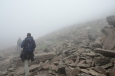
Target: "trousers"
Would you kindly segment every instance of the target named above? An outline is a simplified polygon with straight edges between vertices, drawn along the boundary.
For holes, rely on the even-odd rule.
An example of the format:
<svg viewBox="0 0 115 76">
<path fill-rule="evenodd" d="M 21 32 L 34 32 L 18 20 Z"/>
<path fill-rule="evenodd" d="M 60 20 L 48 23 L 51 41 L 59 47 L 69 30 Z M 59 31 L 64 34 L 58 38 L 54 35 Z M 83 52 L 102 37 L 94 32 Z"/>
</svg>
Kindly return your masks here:
<svg viewBox="0 0 115 76">
<path fill-rule="evenodd" d="M 25 72 L 25 76 L 29 76 L 29 65 L 31 64 L 31 60 L 24 60 L 24 66 Z"/>
</svg>

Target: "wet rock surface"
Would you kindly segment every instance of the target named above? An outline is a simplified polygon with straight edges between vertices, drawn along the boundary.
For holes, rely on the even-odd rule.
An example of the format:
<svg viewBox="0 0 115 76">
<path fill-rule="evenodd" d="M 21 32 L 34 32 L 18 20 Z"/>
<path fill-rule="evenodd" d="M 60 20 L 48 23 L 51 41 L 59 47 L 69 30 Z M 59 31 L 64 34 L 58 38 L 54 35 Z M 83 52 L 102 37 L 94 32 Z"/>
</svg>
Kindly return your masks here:
<svg viewBox="0 0 115 76">
<path fill-rule="evenodd" d="M 110 39 L 114 40 L 112 35 L 114 34 L 114 27 L 110 26 L 105 29 L 103 27 L 103 30 L 100 29 L 101 32 L 99 34 L 99 30 L 94 30 L 92 33 L 91 27 L 87 26 L 87 29 L 83 31 L 83 29 L 79 36 L 75 36 L 73 40 L 66 40 L 50 47 L 48 47 L 48 50 L 50 50 L 50 52 L 47 53 L 35 54 L 35 61 L 31 63 L 31 65 L 29 68 L 30 72 L 30 76 L 115 76 L 115 54 L 114 49 L 113 51 L 115 45 L 114 44 Z M 1 71 L 0 74 L 0 76 L 24 76 L 24 65 L 21 61 L 21 60 L 17 58 L 18 59 L 13 59 L 11 63 L 5 71 Z M 62 40 L 64 37 L 65 36 L 61 36 Z M 52 53 L 51 49 L 52 50 L 54 51 Z M 111 23 L 110 21 L 109 25 Z M 66 37 L 66 38 L 70 39 L 67 37 Z M 109 43 L 111 44 L 106 44 Z M 111 28 L 113 29 L 110 29 Z M 96 33 L 93 33 L 94 32 Z M 106 47 L 107 46 L 109 47 Z"/>
</svg>

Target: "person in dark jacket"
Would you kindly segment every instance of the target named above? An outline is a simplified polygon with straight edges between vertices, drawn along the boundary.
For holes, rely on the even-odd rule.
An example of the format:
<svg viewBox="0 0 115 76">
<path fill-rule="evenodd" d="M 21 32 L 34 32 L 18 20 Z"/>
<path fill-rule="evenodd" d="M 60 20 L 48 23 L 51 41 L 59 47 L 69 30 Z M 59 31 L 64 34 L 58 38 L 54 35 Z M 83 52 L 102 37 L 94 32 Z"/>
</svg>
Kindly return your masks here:
<svg viewBox="0 0 115 76">
<path fill-rule="evenodd" d="M 34 52 L 33 54 L 35 47 L 36 49 L 36 44 L 33 38 L 30 33 L 27 33 L 27 37 L 23 40 L 21 44 L 21 48 L 23 48 L 22 52 L 20 56 L 22 60 L 22 61 L 27 60 L 35 61 L 34 60 Z"/>
<path fill-rule="evenodd" d="M 25 38 L 21 44 L 21 48 L 23 48 L 22 52 L 20 56 L 22 60 L 23 61 L 24 61 L 25 72 L 25 76 L 29 76 L 29 66 L 31 65 L 31 61 L 34 61 L 34 52 L 33 54 L 35 47 L 36 49 L 36 44 L 33 38 L 30 33 L 27 33 L 27 37 Z"/>
</svg>

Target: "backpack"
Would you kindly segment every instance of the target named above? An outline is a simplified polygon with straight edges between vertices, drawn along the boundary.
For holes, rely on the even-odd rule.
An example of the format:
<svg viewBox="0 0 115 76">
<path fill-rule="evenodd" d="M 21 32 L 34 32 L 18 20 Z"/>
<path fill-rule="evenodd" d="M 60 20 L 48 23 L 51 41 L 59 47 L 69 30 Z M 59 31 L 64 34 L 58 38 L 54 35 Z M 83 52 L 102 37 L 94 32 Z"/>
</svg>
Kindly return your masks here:
<svg viewBox="0 0 115 76">
<path fill-rule="evenodd" d="M 25 50 L 29 52 L 32 52 L 34 48 L 33 49 L 34 42 L 33 38 L 29 37 L 31 38 L 26 38 L 25 41 Z"/>
</svg>

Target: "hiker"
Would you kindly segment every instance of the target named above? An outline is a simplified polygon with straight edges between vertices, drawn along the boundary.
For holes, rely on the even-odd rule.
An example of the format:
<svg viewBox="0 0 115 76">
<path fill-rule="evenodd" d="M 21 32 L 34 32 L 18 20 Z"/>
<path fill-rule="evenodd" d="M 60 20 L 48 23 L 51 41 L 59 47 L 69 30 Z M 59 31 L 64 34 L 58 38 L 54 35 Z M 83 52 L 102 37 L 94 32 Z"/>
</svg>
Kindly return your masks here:
<svg viewBox="0 0 115 76">
<path fill-rule="evenodd" d="M 22 60 L 23 62 L 24 60 L 25 68 L 25 76 L 28 76 L 29 74 L 29 63 L 30 65 L 31 61 L 34 61 L 34 52 L 33 54 L 35 47 L 36 49 L 36 45 L 34 40 L 30 33 L 27 33 L 27 37 L 25 38 L 21 44 L 21 48 L 23 48 L 23 49 L 20 56 Z"/>
<path fill-rule="evenodd" d="M 22 40 L 19 38 L 17 42 L 17 51 L 21 51 L 21 45 L 20 47 Z"/>
</svg>

